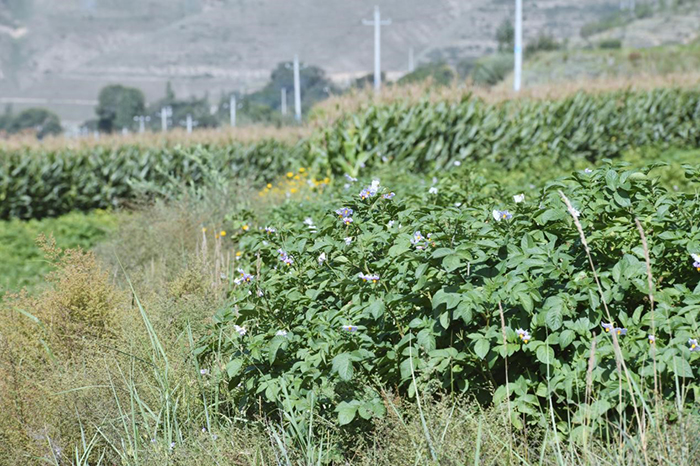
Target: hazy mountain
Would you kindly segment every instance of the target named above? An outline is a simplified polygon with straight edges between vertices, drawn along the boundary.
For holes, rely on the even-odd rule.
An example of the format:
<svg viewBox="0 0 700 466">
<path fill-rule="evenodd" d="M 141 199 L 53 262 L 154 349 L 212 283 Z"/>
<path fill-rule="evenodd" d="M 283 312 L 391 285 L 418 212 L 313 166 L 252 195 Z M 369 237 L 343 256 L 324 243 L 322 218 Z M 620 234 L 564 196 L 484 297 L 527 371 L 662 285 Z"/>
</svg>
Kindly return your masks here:
<svg viewBox="0 0 700 466">
<path fill-rule="evenodd" d="M 150 101 L 163 95 L 166 82 L 170 80 L 179 95 L 210 93 L 215 100 L 222 90 L 253 89 L 262 85 L 275 65 L 298 53 L 302 61 L 322 67 L 340 84 L 371 71 L 373 60 L 373 30 L 361 22 L 372 17 L 374 5 L 379 3 L 383 18 L 392 19 L 392 24 L 382 28 L 382 64 L 389 77 L 398 77 L 406 70 L 409 46 L 414 48 L 417 62 L 440 58 L 453 62 L 465 57 L 476 57 L 496 49 L 495 30 L 504 19 L 513 16 L 513 0 L 81 0 L 0 0 L 0 58 L 2 65 L 0 92 L 3 101 L 23 102 L 27 105 L 45 105 L 57 111 L 63 118 L 76 121 L 91 117 L 98 90 L 107 83 L 120 83 L 141 87 Z M 617 0 L 525 0 L 525 39 L 547 32 L 560 39 L 577 37 L 582 25 L 620 5 Z"/>
</svg>

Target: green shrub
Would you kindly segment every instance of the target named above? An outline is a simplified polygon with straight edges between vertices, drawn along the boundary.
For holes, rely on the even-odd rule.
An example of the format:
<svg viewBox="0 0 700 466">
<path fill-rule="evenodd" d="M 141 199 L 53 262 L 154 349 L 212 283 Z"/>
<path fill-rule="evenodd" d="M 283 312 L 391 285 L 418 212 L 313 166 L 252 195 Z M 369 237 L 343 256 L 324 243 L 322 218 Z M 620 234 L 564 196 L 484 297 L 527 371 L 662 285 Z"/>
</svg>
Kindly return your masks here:
<svg viewBox="0 0 700 466">
<path fill-rule="evenodd" d="M 700 288 L 691 253 L 700 254 L 699 208 L 694 196 L 668 192 L 647 174 L 650 167 L 639 172 L 609 165 L 552 182 L 539 192 L 526 191 L 523 203 L 513 200 L 518 191 L 484 181 L 467 170 L 443 171 L 434 189 L 410 176 L 364 200 L 358 197 L 361 185 L 309 203 L 290 202 L 275 210 L 265 221 L 278 230 L 274 233 L 254 232 L 245 235 L 239 246 L 245 253 L 230 305 L 216 314 L 210 335 L 196 352 L 235 398 L 239 409 L 275 411 L 284 397 L 300 412 L 311 408 L 312 399 L 325 408 L 321 415 L 334 414 L 340 426 L 385 415 L 380 387 L 391 386 L 412 397 L 419 390 L 465 392 L 485 404 L 509 399 L 513 425 L 550 423 L 539 413 L 551 403 L 556 408 L 558 429 L 580 439 L 614 419 L 634 419 L 654 384 L 652 360 L 655 356 L 661 398 L 673 400 L 680 384 L 689 407 L 698 401 L 700 387 L 693 379 L 700 355 L 690 351 L 689 338 L 699 338 Z M 579 212 L 602 288 L 600 295 L 578 232 L 558 192 L 565 192 Z M 649 240 L 655 303 L 653 315 L 648 298 L 647 271 L 635 218 L 640 219 Z M 605 322 L 627 330 L 617 337 L 626 371 L 621 371 Z M 700 168 L 687 167 L 687 176 L 696 184 L 700 179 Z M 343 221 L 341 208 L 352 208 L 352 222 Z M 532 334 L 531 338 L 519 337 L 518 328 Z M 394 199 L 385 199 L 391 188 L 398 193 Z M 654 333 L 657 344 L 650 345 L 647 335 Z M 501 327 L 500 305 L 503 309 L 505 327 Z M 511 393 L 506 392 L 506 371 Z M 589 366 L 592 350 L 595 364 Z"/>
<path fill-rule="evenodd" d="M 509 75 L 513 68 L 513 55 L 508 53 L 500 53 L 494 55 L 483 57 L 477 60 L 470 76 L 475 84 L 479 85 L 490 86 L 496 85 L 505 79 Z"/>
<path fill-rule="evenodd" d="M 553 36 L 544 34 L 540 34 L 537 38 L 527 44 L 525 51 L 526 56 L 532 55 L 538 52 L 542 52 L 553 51 L 558 50 L 562 48 L 562 44 L 556 40 Z"/>
<path fill-rule="evenodd" d="M 398 80 L 398 84 L 409 84 L 423 82 L 430 79 L 434 85 L 448 86 L 455 80 L 455 72 L 446 63 L 431 63 L 429 64 L 421 65 L 414 71 L 404 76 Z"/>
<path fill-rule="evenodd" d="M 605 39 L 600 42 L 599 44 L 599 48 L 604 49 L 619 49 L 622 47 L 622 43 L 621 39 L 613 38 L 608 38 L 610 39 Z"/>
</svg>

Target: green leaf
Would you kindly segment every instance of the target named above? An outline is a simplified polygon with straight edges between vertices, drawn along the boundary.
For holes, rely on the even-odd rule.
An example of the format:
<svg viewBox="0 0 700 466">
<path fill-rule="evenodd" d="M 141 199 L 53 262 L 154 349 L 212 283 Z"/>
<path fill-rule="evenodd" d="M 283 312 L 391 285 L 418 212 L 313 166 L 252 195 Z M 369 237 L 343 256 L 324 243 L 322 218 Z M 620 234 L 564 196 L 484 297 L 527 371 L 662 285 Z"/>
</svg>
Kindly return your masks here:
<svg viewBox="0 0 700 466">
<path fill-rule="evenodd" d="M 439 319 L 440 323 L 441 326 L 445 329 L 449 328 L 450 322 L 450 315 L 449 311 L 446 311 L 441 314 Z"/>
<path fill-rule="evenodd" d="M 562 326 L 563 322 L 563 315 L 560 307 L 551 307 L 547 312 L 545 317 L 545 321 L 548 327 L 553 331 L 557 331 Z"/>
<path fill-rule="evenodd" d="M 227 374 L 229 378 L 232 378 L 236 376 L 240 371 L 242 367 L 243 361 L 240 359 L 233 359 L 227 363 L 226 368 Z"/>
<path fill-rule="evenodd" d="M 368 308 L 368 312 L 376 319 L 378 319 L 384 314 L 385 310 L 385 305 L 383 299 L 377 299 L 372 302 Z"/>
<path fill-rule="evenodd" d="M 431 257 L 436 259 L 451 255 L 455 253 L 454 249 L 448 248 L 439 248 L 435 250 L 431 256 Z"/>
<path fill-rule="evenodd" d="M 571 330 L 568 329 L 561 332 L 559 338 L 559 343 L 561 348 L 563 349 L 567 347 L 568 345 L 572 343 L 575 337 L 575 332 Z"/>
<path fill-rule="evenodd" d="M 342 380 L 348 381 L 352 379 L 354 372 L 352 361 L 349 353 L 341 353 L 333 358 L 332 363 L 332 370 L 338 374 Z"/>
<path fill-rule="evenodd" d="M 353 421 L 355 417 L 358 410 L 358 406 L 356 402 L 350 403 L 342 402 L 337 406 L 336 411 L 338 415 L 338 422 L 340 426 L 346 425 Z"/>
<path fill-rule="evenodd" d="M 688 361 L 683 358 L 678 356 L 674 356 L 673 360 L 673 364 L 674 372 L 678 377 L 693 378 L 693 372 L 691 367 Z"/>
<path fill-rule="evenodd" d="M 537 359 L 544 364 L 554 365 L 556 361 L 555 360 L 555 356 L 554 352 L 552 348 L 545 344 L 542 344 L 537 347 L 536 353 Z"/>
<path fill-rule="evenodd" d="M 476 354 L 479 358 L 484 359 L 488 353 L 490 349 L 490 344 L 488 340 L 484 338 L 477 340 L 474 349 Z"/>
<path fill-rule="evenodd" d="M 461 266 L 461 260 L 459 256 L 455 254 L 447 256 L 443 259 L 442 264 L 447 272 L 452 272 L 457 269 Z"/>
<path fill-rule="evenodd" d="M 288 341 L 285 337 L 281 336 L 276 336 L 269 342 L 268 353 L 268 357 L 270 364 L 274 364 L 276 359 L 277 353 L 280 347 Z"/>
</svg>

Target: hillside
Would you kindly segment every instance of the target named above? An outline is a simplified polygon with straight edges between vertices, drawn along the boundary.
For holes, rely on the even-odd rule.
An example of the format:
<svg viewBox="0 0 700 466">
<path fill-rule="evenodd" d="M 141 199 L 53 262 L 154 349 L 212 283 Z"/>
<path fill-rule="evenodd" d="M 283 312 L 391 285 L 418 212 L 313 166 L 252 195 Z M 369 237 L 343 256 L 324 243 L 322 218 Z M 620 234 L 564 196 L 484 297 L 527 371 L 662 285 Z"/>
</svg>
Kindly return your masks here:
<svg viewBox="0 0 700 466">
<path fill-rule="evenodd" d="M 0 38 L 0 56 L 3 73 L 0 83 L 0 102 L 13 102 L 15 106 L 46 105 L 71 122 L 91 117 L 98 90 L 107 83 L 120 82 L 142 87 L 150 101 L 160 97 L 169 79 L 177 92 L 184 95 L 209 93 L 216 96 L 221 90 L 254 89 L 263 83 L 274 66 L 298 53 L 303 61 L 323 67 L 340 84 L 372 70 L 372 29 L 362 25 L 361 19 L 370 18 L 376 1 L 358 0 L 351 2 L 307 0 L 302 4 L 272 0 L 62 0 L 4 0 L 0 5 Z M 429 4 L 416 0 L 384 0 L 379 3 L 383 16 L 392 19 L 392 25 L 383 29 L 383 67 L 393 78 L 406 71 L 408 48 L 414 46 L 417 62 L 440 58 L 453 62 L 461 58 L 479 56 L 495 49 L 495 30 L 504 19 L 512 16 L 512 2 L 501 0 L 437 0 Z M 574 38 L 582 25 L 614 9 L 617 3 L 611 0 L 588 0 L 585 5 L 575 0 L 540 0 L 528 6 L 525 13 L 525 40 L 544 31 L 561 39 Z"/>
</svg>

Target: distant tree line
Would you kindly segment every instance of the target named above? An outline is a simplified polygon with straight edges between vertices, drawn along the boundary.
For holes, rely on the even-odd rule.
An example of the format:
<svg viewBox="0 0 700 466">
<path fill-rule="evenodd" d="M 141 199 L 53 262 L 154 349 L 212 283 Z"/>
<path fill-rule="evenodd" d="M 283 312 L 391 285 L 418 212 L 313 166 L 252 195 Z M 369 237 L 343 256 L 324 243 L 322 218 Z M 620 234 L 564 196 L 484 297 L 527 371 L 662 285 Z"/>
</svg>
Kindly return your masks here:
<svg viewBox="0 0 700 466">
<path fill-rule="evenodd" d="M 55 113 L 43 108 L 31 108 L 23 110 L 15 114 L 11 105 L 7 105 L 4 112 L 0 117 L 0 132 L 6 135 L 20 134 L 25 133 L 35 135 L 40 139 L 48 135 L 53 135 L 60 134 L 62 130 L 60 119 Z"/>
</svg>

